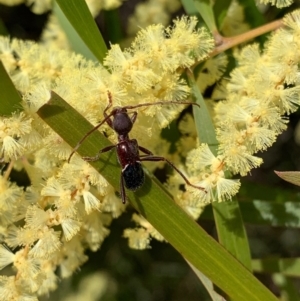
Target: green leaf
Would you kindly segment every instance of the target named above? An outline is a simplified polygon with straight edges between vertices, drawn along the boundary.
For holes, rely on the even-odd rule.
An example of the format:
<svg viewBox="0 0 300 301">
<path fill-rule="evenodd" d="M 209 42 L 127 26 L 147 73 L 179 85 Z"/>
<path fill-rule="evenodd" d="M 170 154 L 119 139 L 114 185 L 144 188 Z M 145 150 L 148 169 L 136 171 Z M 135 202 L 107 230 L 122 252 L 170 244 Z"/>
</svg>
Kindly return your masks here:
<svg viewBox="0 0 300 301">
<path fill-rule="evenodd" d="M 298 287 L 296 287 L 294 279 L 291 279 L 281 274 L 275 274 L 271 276 L 275 284 L 280 289 L 280 293 L 282 300 L 287 301 L 300 301 L 300 299 Z"/>
<path fill-rule="evenodd" d="M 212 6 L 212 2 L 209 0 L 194 0 L 194 3 L 197 10 L 203 19 L 205 23 L 211 32 L 214 33 L 218 31 L 217 28 L 214 16 L 214 14 Z"/>
<path fill-rule="evenodd" d="M 205 102 L 201 93 L 191 73 L 188 73 L 188 77 L 189 83 L 192 89 L 192 94 L 195 98 L 197 103 L 200 105 L 200 109 L 194 107 L 193 112 L 195 120 L 196 127 L 199 139 L 201 143 L 207 143 L 209 146 L 212 152 L 216 155 L 217 150 L 218 142 L 216 138 L 214 125 L 211 117 Z"/>
<path fill-rule="evenodd" d="M 256 259 L 252 260 L 252 263 L 253 271 L 259 273 L 264 273 L 268 274 L 279 273 L 286 276 L 295 277 L 300 277 L 300 258 L 267 258 L 265 259 Z"/>
<path fill-rule="evenodd" d="M 219 242 L 232 254 L 239 260 L 251 271 L 251 255 L 247 236 L 240 211 L 238 202 L 234 198 L 234 200 L 222 203 L 213 202 L 212 207 L 218 234 Z M 201 109 L 196 111 L 194 107 L 194 116 L 199 139 L 201 143 L 207 143 L 214 154 L 217 155 L 217 142 L 214 125 L 204 100 L 194 79 L 192 74 L 188 73 L 189 84 L 192 88 L 193 95 L 196 97 L 196 102 L 200 105 Z"/>
<path fill-rule="evenodd" d="M 277 300 L 275 296 L 254 277 L 251 273 L 212 238 L 193 220 L 178 206 L 174 202 L 170 196 L 160 184 L 146 176 L 145 185 L 135 193 L 127 191 L 130 202 L 165 238 L 171 244 L 197 269 L 203 273 L 234 300 L 239 301 L 266 301 Z M 53 92 L 52 97 L 46 105 L 42 106 L 38 112 L 39 116 L 70 145 L 74 147 L 77 143 L 93 126 L 88 122 L 62 99 L 58 95 Z M 97 170 L 119 191 L 119 181 L 121 172 L 115 157 L 110 154 L 103 154 L 100 160 L 90 164 Z M 93 156 L 102 148 L 110 144 L 110 143 L 100 132 L 96 131 L 86 139 L 82 146 L 78 150 L 79 155 L 84 156 Z"/>
<path fill-rule="evenodd" d="M 22 109 L 21 103 L 22 99 L 15 87 L 8 74 L 7 73 L 1 60 L 0 61 L 0 87 L 1 95 L 0 116 L 9 116 L 14 112 L 23 110 Z"/>
<path fill-rule="evenodd" d="M 254 218 L 256 223 L 265 224 L 273 226 L 291 227 L 298 228 L 300 227 L 300 202 L 286 202 L 282 203 L 278 202 L 270 202 L 266 201 L 254 200 L 252 203 L 248 202 L 243 203 L 242 209 L 245 214 L 245 220 L 252 220 L 252 222 Z M 252 210 L 252 216 L 250 214 Z"/>
<path fill-rule="evenodd" d="M 281 227 L 300 228 L 300 202 L 283 202 L 254 200 L 252 201 L 244 201 L 239 203 L 242 216 L 244 222 L 251 224 L 260 225 L 265 225 L 277 227 Z M 209 220 L 213 219 L 213 214 L 211 206 L 207 206 L 201 216 L 201 219 L 205 220 Z"/>
<path fill-rule="evenodd" d="M 86 2 L 83 0 L 56 0 L 58 5 L 81 38 L 98 60 L 102 63 L 107 52 L 107 48 L 100 32 L 91 14 L 88 9 Z"/>
<path fill-rule="evenodd" d="M 116 9 L 112 10 L 104 10 L 103 13 L 104 20 L 104 24 L 108 24 L 109 26 L 107 29 L 108 40 L 109 40 L 111 44 L 118 43 L 122 40 L 123 36 L 121 25 L 120 17 L 119 13 L 119 9 Z"/>
<path fill-rule="evenodd" d="M 96 57 L 91 51 L 79 35 L 67 18 L 60 8 L 57 3 L 54 3 L 53 11 L 57 18 L 61 27 L 64 31 L 66 35 L 71 47 L 74 52 L 82 54 L 84 57 L 90 60 L 97 61 Z"/>
<path fill-rule="evenodd" d="M 251 25 L 252 28 L 260 26 L 264 24 L 265 22 L 265 20 L 263 14 L 259 11 L 258 7 L 255 2 L 256 1 L 250 0 L 238 0 L 239 3 L 244 9 L 245 18 L 247 23 Z"/>
<path fill-rule="evenodd" d="M 198 13 L 197 9 L 196 8 L 193 0 L 181 0 L 182 5 L 186 13 L 186 14 L 191 15 L 197 15 Z"/>
<path fill-rule="evenodd" d="M 248 182 L 242 179 L 242 184 L 241 188 L 239 192 L 241 199 L 246 200 L 254 200 L 254 199 L 266 201 L 270 201 L 274 202 L 274 201 L 283 203 L 287 201 L 287 200 L 291 201 L 300 202 L 300 197 L 295 191 L 283 189 L 279 187 L 274 186 L 269 186 L 265 184 L 253 183 Z"/>
<path fill-rule="evenodd" d="M 251 0 L 238 0 L 239 3 L 243 8 L 244 13 L 245 17 L 245 22 L 250 25 L 251 28 L 255 28 L 261 26 L 266 23 L 266 18 L 263 13 L 259 10 L 257 5 L 255 1 Z M 267 34 L 257 36 L 256 41 L 258 41 L 261 45 L 262 46 L 267 40 Z M 271 18 L 272 20 L 275 18 Z M 267 17 L 270 18 L 270 16 Z"/>
<path fill-rule="evenodd" d="M 224 0 L 220 1 L 215 1 L 213 8 L 214 14 L 216 17 L 217 22 L 218 26 L 218 28 L 222 28 L 222 25 L 223 21 L 227 14 L 228 10 L 229 7 L 232 2 L 232 0 Z"/>
<path fill-rule="evenodd" d="M 224 202 L 218 203 L 214 202 L 212 205 L 213 209 L 213 214 L 217 229 L 219 241 L 223 246 L 250 270 L 251 270 L 251 254 L 246 231 L 244 225 L 242 215 L 241 215 L 239 203 L 235 197 L 229 202 Z"/>
</svg>

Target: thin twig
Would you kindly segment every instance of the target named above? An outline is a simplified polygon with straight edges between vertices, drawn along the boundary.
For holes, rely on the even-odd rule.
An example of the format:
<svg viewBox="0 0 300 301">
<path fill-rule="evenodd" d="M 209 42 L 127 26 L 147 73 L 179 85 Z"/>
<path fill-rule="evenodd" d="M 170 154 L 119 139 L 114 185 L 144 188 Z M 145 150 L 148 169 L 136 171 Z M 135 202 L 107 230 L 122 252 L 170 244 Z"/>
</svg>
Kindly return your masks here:
<svg viewBox="0 0 300 301">
<path fill-rule="evenodd" d="M 14 160 L 10 161 L 10 162 L 6 170 L 5 171 L 3 178 L 6 180 L 8 180 L 10 174 L 13 168 L 14 164 Z"/>
<path fill-rule="evenodd" d="M 220 35 L 216 36 L 217 35 L 214 35 L 216 46 L 214 50 L 209 54 L 210 58 L 226 50 L 259 36 L 266 33 L 277 29 L 283 26 L 283 24 L 282 19 L 280 19 L 264 25 L 249 31 L 239 35 L 231 37 L 224 37 Z"/>
</svg>

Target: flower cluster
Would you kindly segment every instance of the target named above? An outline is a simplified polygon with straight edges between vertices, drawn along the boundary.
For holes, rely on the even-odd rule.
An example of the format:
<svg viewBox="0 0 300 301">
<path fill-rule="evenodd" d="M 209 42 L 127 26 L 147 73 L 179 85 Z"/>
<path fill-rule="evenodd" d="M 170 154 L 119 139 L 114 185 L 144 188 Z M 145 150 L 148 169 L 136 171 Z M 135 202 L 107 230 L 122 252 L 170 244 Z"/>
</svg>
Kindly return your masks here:
<svg viewBox="0 0 300 301">
<path fill-rule="evenodd" d="M 260 0 L 261 3 L 265 4 L 269 4 L 274 5 L 279 8 L 281 8 L 289 6 L 295 1 L 291 0 Z"/>
<path fill-rule="evenodd" d="M 185 18 L 175 20 L 174 26 L 165 29 L 160 25 L 151 26 L 140 32 L 131 47 L 122 51 L 118 45 L 113 45 L 104 62 L 107 69 L 100 65 L 85 60 L 82 56 L 59 50 L 55 46 L 46 46 L 0 37 L 0 58 L 14 84 L 23 96 L 22 110 L 9 117 L 0 117 L 0 140 L 1 160 L 9 164 L 5 174 L 0 178 L 0 209 L 1 223 L 0 232 L 1 240 L 5 245 L 0 246 L 0 268 L 11 267 L 10 276 L 0 276 L 0 300 L 37 300 L 37 295 L 45 294 L 57 286 L 57 277 L 55 272 L 58 268 L 61 277 L 68 277 L 86 260 L 85 249 L 97 250 L 108 233 L 108 227 L 113 219 L 119 216 L 126 208 L 115 194 L 114 190 L 105 179 L 78 156 L 74 156 L 69 164 L 65 162 L 71 152 L 71 148 L 38 117 L 36 112 L 50 97 L 50 91 L 53 90 L 67 101 L 92 123 L 97 123 L 103 118 L 102 113 L 108 102 L 107 95 L 108 89 L 112 95 L 114 105 L 124 105 L 167 100 L 180 100 L 186 98 L 189 92 L 188 84 L 180 77 L 180 72 L 206 57 L 213 47 L 213 41 L 205 29 L 196 29 L 196 18 Z M 167 108 L 163 106 L 153 106 L 148 109 L 140 110 L 134 134 L 143 146 L 167 152 L 168 144 L 157 135 L 151 135 L 169 124 L 183 107 L 174 105 Z M 9 182 L 9 174 L 12 168 L 25 168 L 32 184 L 24 189 Z M 142 231 L 146 241 L 150 237 L 163 238 L 148 224 L 136 216 L 136 222 L 144 226 Z M 105 125 L 102 129 L 113 142 L 117 138 Z"/>
<path fill-rule="evenodd" d="M 284 22 L 286 28 L 277 31 L 269 41 L 263 54 L 260 53 L 259 46 L 255 44 L 245 47 L 238 56 L 239 67 L 235 69 L 231 75 L 231 79 L 227 86 L 228 95 L 225 103 L 221 103 L 216 107 L 218 131 L 217 133 L 220 144 L 219 152 L 224 156 L 224 162 L 229 170 L 233 173 L 247 174 L 252 168 L 261 165 L 261 159 L 255 156 L 254 153 L 265 150 L 275 142 L 276 138 L 286 127 L 287 121 L 283 115 L 293 113 L 300 104 L 300 93 L 298 63 L 300 58 L 298 54 L 300 43 L 298 38 L 300 30 L 299 11 L 285 17 Z"/>
<path fill-rule="evenodd" d="M 239 180 L 226 179 L 225 175 L 239 174 L 243 176 L 262 163 L 262 159 L 255 155 L 258 151 L 264 151 L 274 143 L 278 135 L 286 129 L 287 119 L 285 115 L 295 111 L 300 104 L 299 65 L 300 58 L 299 54 L 300 44 L 300 11 L 296 11 L 284 18 L 285 27 L 273 34 L 266 45 L 264 52 L 260 52 L 259 45 L 255 44 L 244 47 L 237 55 L 238 67 L 234 69 L 226 86 L 225 101 L 218 103 L 215 107 L 215 119 L 217 138 L 219 145 L 214 154 L 205 143 L 188 153 L 186 163 L 186 173 L 194 183 L 205 188 L 208 194 L 204 194 L 200 191 L 186 187 L 187 191 L 183 192 L 175 188 L 180 184 L 185 184 L 177 177 L 172 177 L 169 181 L 169 186 L 173 188 L 173 194 L 179 204 L 189 212 L 196 219 L 200 213 L 204 203 L 215 201 L 219 202 L 230 199 L 238 192 L 240 185 Z M 224 86 L 220 88 L 224 92 Z M 189 138 L 196 136 L 192 134 Z"/>
<path fill-rule="evenodd" d="M 136 5 L 134 14 L 129 18 L 127 31 L 130 35 L 134 35 L 138 32 L 139 28 L 144 28 L 152 24 L 161 24 L 166 26 L 170 22 L 171 14 L 177 11 L 180 7 L 181 3 L 177 0 L 147 0 L 149 1 L 139 3 Z M 147 11 L 147 14 L 144 12 Z"/>
<path fill-rule="evenodd" d="M 138 226 L 134 229 L 126 229 L 124 232 L 124 237 L 128 238 L 129 242 L 129 246 L 134 249 L 144 249 L 149 248 L 151 239 L 154 238 L 159 241 L 164 241 L 164 237 L 145 219 L 142 217 L 136 214 L 134 214 L 132 219 L 134 220 L 137 225 Z"/>
</svg>

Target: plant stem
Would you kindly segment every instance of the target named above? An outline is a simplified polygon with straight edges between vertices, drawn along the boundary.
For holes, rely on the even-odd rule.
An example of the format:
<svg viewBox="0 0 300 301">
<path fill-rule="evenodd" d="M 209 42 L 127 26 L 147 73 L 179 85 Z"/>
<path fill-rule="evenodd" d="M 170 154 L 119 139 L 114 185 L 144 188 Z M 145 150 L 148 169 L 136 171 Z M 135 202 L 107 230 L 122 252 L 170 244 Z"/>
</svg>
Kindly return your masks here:
<svg viewBox="0 0 300 301">
<path fill-rule="evenodd" d="M 220 35 L 218 36 L 217 37 L 215 32 L 214 35 L 215 41 L 217 46 L 215 48 L 210 54 L 209 56 L 212 57 L 226 50 L 245 42 L 250 40 L 256 37 L 276 29 L 280 28 L 283 24 L 282 19 L 280 19 L 273 22 L 264 25 L 244 33 L 233 37 L 224 37 Z"/>
<path fill-rule="evenodd" d="M 4 177 L 5 180 L 8 180 L 10 174 L 12 170 L 14 165 L 14 161 L 13 160 L 11 161 L 10 162 L 5 172 L 3 177 Z"/>
</svg>

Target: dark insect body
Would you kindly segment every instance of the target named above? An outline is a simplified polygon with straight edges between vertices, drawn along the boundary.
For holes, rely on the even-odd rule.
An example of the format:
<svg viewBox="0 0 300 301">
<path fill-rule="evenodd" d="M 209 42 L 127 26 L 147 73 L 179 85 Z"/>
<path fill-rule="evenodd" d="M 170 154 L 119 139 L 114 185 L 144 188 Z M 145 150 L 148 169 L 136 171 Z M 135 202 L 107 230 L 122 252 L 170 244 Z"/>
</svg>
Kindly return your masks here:
<svg viewBox="0 0 300 301">
<path fill-rule="evenodd" d="M 112 97 L 110 92 L 108 91 L 109 104 L 108 104 L 103 113 L 105 118 L 84 136 L 77 144 L 69 156 L 68 161 L 69 162 L 72 156 L 88 136 L 106 122 L 118 135 L 118 143 L 115 145 L 108 146 L 102 149 L 93 157 L 82 157 L 86 161 L 95 161 L 99 159 L 101 154 L 116 148 L 118 160 L 122 168 L 120 179 L 120 192 L 123 204 L 126 202 L 126 196 L 125 187 L 131 191 L 135 191 L 143 185 L 145 178 L 144 172 L 141 163 L 143 161 L 165 161 L 180 174 L 187 184 L 197 189 L 205 191 L 204 188 L 191 184 L 185 176 L 174 164 L 164 157 L 153 155 L 151 151 L 139 145 L 136 139 L 130 139 L 128 135 L 132 128 L 137 118 L 137 112 L 132 112 L 131 118 L 128 114 L 127 110 L 129 110 L 144 106 L 172 104 L 185 104 L 198 105 L 195 103 L 169 101 L 165 102 L 145 103 L 132 106 L 116 107 L 108 114 L 107 113 L 108 109 L 112 107 Z M 139 152 L 145 153 L 141 156 Z"/>
</svg>

